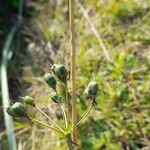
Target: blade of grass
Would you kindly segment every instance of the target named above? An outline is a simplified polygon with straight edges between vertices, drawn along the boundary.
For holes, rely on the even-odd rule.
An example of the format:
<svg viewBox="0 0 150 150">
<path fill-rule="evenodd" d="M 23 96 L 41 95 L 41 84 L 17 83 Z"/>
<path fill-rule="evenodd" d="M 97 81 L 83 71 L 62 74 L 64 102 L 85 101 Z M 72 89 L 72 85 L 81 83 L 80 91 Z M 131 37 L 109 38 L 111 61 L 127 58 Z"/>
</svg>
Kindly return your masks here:
<svg viewBox="0 0 150 150">
<path fill-rule="evenodd" d="M 101 47 L 106 58 L 108 62 L 112 63 L 113 65 L 114 63 L 114 62 L 111 55 L 110 54 L 103 41 L 96 28 L 94 24 L 93 23 L 93 22 L 89 16 L 86 10 L 85 8 L 84 10 L 84 8 L 78 0 L 78 3 L 77 4 L 79 5 L 80 9 L 88 23 L 91 29 L 95 35 L 99 43 L 100 47 Z"/>
<path fill-rule="evenodd" d="M 2 56 L 1 69 L 1 82 L 2 98 L 2 104 L 4 108 L 6 108 L 9 106 L 9 93 L 7 73 L 8 56 L 8 54 L 10 51 L 10 47 L 13 40 L 16 32 L 19 26 L 21 25 L 22 21 L 23 4 L 23 0 L 20 0 L 19 2 L 18 15 L 18 19 L 16 23 L 12 28 L 8 35 L 4 44 Z M 16 144 L 14 135 L 13 130 L 13 123 L 12 119 L 7 113 L 5 109 L 4 109 L 4 113 L 5 125 L 7 133 L 8 147 L 9 150 L 16 150 Z"/>
</svg>

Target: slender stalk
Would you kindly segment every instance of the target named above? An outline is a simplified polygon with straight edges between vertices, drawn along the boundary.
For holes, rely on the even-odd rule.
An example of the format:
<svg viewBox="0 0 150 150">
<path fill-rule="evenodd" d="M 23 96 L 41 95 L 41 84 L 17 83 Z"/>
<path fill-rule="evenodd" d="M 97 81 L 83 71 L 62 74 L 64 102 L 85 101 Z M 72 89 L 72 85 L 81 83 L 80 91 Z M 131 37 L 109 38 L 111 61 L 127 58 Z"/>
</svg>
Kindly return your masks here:
<svg viewBox="0 0 150 150">
<path fill-rule="evenodd" d="M 63 104 L 59 103 L 61 104 L 59 104 L 62 111 L 63 116 L 66 128 L 68 131 L 68 121 L 66 116 L 66 112 L 65 112 Z"/>
<path fill-rule="evenodd" d="M 67 135 L 66 139 L 68 146 L 69 150 L 74 150 L 74 147 L 72 142 L 71 137 L 70 135 Z"/>
<path fill-rule="evenodd" d="M 68 131 L 70 132 L 73 128 L 75 126 L 77 126 L 81 123 L 79 122 L 83 122 L 82 121 L 88 114 L 92 108 L 93 106 L 93 101 L 83 113 L 81 116 L 80 120 L 76 123 L 77 124 L 72 125 L 72 128 Z"/>
<path fill-rule="evenodd" d="M 49 128 L 53 130 L 64 134 L 62 131 L 52 127 L 53 126 L 51 126 L 40 121 L 36 119 L 29 116 L 28 117 L 30 120 L 31 118 L 31 121 L 39 124 Z"/>
<path fill-rule="evenodd" d="M 69 104 L 68 93 L 67 82 L 65 85 L 65 92 L 66 96 L 65 94 L 66 107 L 67 117 L 69 121 L 70 114 L 69 113 Z"/>
<path fill-rule="evenodd" d="M 66 119 L 70 117 L 68 117 L 69 113 L 69 109 L 68 105 L 69 107 L 68 102 L 68 95 L 67 83 L 66 83 L 64 84 L 63 84 L 65 88 L 65 93 L 67 93 L 65 96 L 64 100 L 65 98 L 65 101 L 64 102 L 66 107 L 66 111 L 64 108 L 63 104 L 61 103 L 59 103 L 59 105 L 61 109 L 63 117 L 67 131 L 68 129 L 68 119 Z M 56 93 L 59 95 L 57 91 L 56 89 Z M 66 114 L 67 114 L 67 115 L 66 116 Z"/>
<path fill-rule="evenodd" d="M 67 133 L 57 124 L 46 114 L 37 106 L 35 105 L 36 108 L 45 116 L 52 122 L 55 126 L 65 134 Z"/>
<path fill-rule="evenodd" d="M 75 50 L 75 33 L 74 18 L 74 0 L 69 0 L 69 15 L 70 31 L 70 36 L 71 52 L 71 80 L 72 94 L 71 92 L 72 100 L 72 124 L 76 124 L 77 121 L 77 115 L 76 100 L 76 89 L 75 82 L 76 66 L 75 59 L 76 55 Z M 72 138 L 74 143 L 77 143 L 77 130 L 76 125 L 75 125 L 73 129 L 72 136 L 73 136 Z"/>
<path fill-rule="evenodd" d="M 93 102 L 92 102 L 87 109 L 86 111 L 85 109 L 85 111 L 82 115 L 80 119 L 76 124 L 76 126 L 78 126 L 82 120 L 86 117 L 92 108 L 93 106 Z"/>
<path fill-rule="evenodd" d="M 70 139 L 67 139 L 67 142 L 69 150 L 74 150 L 73 144 L 72 143 Z"/>
</svg>

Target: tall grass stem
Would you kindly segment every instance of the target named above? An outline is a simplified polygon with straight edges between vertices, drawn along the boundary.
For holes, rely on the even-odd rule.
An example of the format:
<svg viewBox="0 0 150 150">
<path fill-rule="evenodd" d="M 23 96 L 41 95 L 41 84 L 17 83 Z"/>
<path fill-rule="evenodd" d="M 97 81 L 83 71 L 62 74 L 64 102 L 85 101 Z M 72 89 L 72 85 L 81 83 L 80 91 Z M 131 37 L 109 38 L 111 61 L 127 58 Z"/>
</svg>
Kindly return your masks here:
<svg viewBox="0 0 150 150">
<path fill-rule="evenodd" d="M 75 83 L 76 67 L 76 58 L 75 43 L 75 32 L 74 17 L 74 0 L 69 0 L 69 17 L 70 33 L 70 42 L 71 48 L 70 46 L 71 54 L 70 52 L 71 70 L 71 82 L 72 94 L 71 92 L 72 100 L 72 124 L 76 124 L 77 119 L 77 115 L 76 100 L 76 87 Z M 77 143 L 77 130 L 76 126 L 74 126 L 72 134 L 72 138 L 74 143 Z"/>
<path fill-rule="evenodd" d="M 1 70 L 1 80 L 2 98 L 2 103 L 4 108 L 6 108 L 9 106 L 9 90 L 7 72 L 8 58 L 8 54 L 11 50 L 10 51 L 10 47 L 14 38 L 18 28 L 19 28 L 22 22 L 23 10 L 23 5 L 24 1 L 22 0 L 19 1 L 18 14 L 18 19 L 16 23 L 12 28 L 8 35 L 4 44 L 3 50 L 2 51 L 2 55 Z M 17 150 L 16 143 L 13 131 L 13 123 L 12 119 L 7 113 L 5 109 L 4 109 L 4 113 L 5 125 L 7 133 L 8 147 L 9 150 Z"/>
</svg>

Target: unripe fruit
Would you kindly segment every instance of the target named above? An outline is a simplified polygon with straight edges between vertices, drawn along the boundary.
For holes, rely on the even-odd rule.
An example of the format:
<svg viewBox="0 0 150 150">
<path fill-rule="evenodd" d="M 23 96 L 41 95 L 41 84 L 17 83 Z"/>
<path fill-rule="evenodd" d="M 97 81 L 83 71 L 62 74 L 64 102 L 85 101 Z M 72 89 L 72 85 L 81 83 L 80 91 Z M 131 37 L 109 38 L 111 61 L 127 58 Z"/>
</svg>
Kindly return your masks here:
<svg viewBox="0 0 150 150">
<path fill-rule="evenodd" d="M 87 87 L 85 91 L 86 98 L 88 99 L 95 100 L 96 95 L 98 90 L 98 84 L 95 82 L 90 82 Z"/>
<path fill-rule="evenodd" d="M 10 109 L 14 114 L 21 116 L 25 116 L 27 112 L 26 107 L 22 104 L 23 103 L 17 102 L 13 105 L 12 106 Z"/>
<path fill-rule="evenodd" d="M 52 100 L 56 103 L 61 103 L 62 101 L 61 97 L 59 95 L 58 96 L 56 92 L 53 92 L 53 94 L 52 92 L 50 96 Z"/>
<path fill-rule="evenodd" d="M 33 99 L 31 96 L 26 96 L 22 98 L 25 102 L 25 103 L 30 105 L 35 106 Z"/>
<path fill-rule="evenodd" d="M 56 80 L 53 74 L 47 73 L 44 77 L 45 82 L 52 88 L 55 90 L 56 88 Z"/>
<path fill-rule="evenodd" d="M 9 115 L 13 117 L 17 116 L 12 109 L 11 106 L 7 108 L 6 111 L 8 114 Z"/>
<path fill-rule="evenodd" d="M 59 79 L 60 80 L 64 83 L 66 83 L 67 79 L 67 70 L 65 66 L 61 64 L 54 64 L 51 68 L 53 72 Z"/>
</svg>

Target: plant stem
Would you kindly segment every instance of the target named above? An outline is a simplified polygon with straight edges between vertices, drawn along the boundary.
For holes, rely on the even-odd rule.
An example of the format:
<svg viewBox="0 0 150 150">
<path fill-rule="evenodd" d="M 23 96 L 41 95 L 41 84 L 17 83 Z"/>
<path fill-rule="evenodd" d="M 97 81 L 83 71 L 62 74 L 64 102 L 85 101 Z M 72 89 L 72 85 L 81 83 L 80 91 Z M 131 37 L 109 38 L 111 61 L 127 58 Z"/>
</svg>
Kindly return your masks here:
<svg viewBox="0 0 150 150">
<path fill-rule="evenodd" d="M 93 106 L 93 101 L 84 112 L 81 116 L 80 120 L 75 124 L 74 124 L 70 130 L 69 129 L 69 133 L 73 128 L 74 126 L 78 126 L 82 120 L 86 117 L 92 108 Z"/>
<path fill-rule="evenodd" d="M 75 59 L 76 55 L 75 50 L 75 34 L 74 19 L 74 0 L 69 0 L 69 15 L 70 31 L 70 36 L 71 52 L 71 80 L 72 94 L 71 92 L 72 100 L 72 124 L 76 124 L 77 121 L 77 112 L 76 108 L 77 110 L 76 105 L 76 91 L 75 82 L 76 66 Z M 73 133 L 72 134 L 73 138 L 73 142 L 76 143 L 77 143 L 77 130 L 76 125 L 75 125 L 73 129 Z"/>
<path fill-rule="evenodd" d="M 55 126 L 65 134 L 67 133 L 57 124 L 46 114 L 37 106 L 35 105 L 36 108 L 45 116 L 52 122 Z"/>
<path fill-rule="evenodd" d="M 68 129 L 68 121 L 66 116 L 66 112 L 65 112 L 63 104 L 59 103 L 60 107 L 62 111 L 63 116 L 65 123 L 67 131 Z"/>
<path fill-rule="evenodd" d="M 62 131 L 52 127 L 53 126 L 51 126 L 40 121 L 36 119 L 29 116 L 28 115 L 29 120 L 30 118 L 32 122 L 35 122 L 39 124 L 49 128 L 53 130 L 64 134 Z"/>
<path fill-rule="evenodd" d="M 74 150 L 74 148 L 73 144 L 71 140 L 71 135 L 67 135 L 66 139 L 68 146 L 69 150 Z"/>
<path fill-rule="evenodd" d="M 93 106 L 93 102 L 92 102 L 85 111 L 82 115 L 80 119 L 76 124 L 76 126 L 78 126 L 82 120 L 86 117 L 92 108 Z"/>
<path fill-rule="evenodd" d="M 67 117 L 69 121 L 70 114 L 69 113 L 69 104 L 68 93 L 67 82 L 65 85 L 65 94 L 66 106 Z"/>
</svg>

